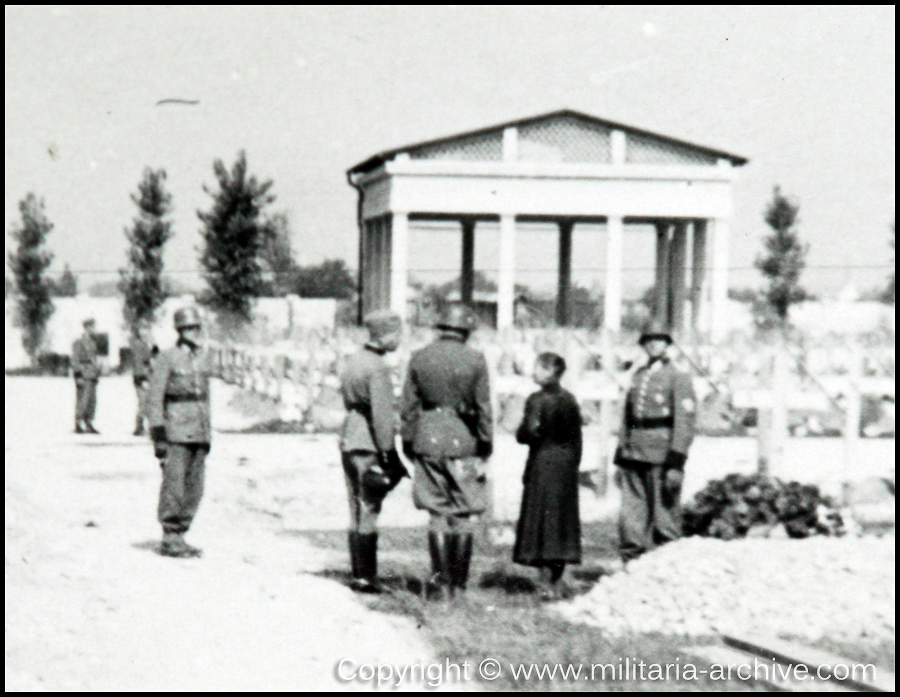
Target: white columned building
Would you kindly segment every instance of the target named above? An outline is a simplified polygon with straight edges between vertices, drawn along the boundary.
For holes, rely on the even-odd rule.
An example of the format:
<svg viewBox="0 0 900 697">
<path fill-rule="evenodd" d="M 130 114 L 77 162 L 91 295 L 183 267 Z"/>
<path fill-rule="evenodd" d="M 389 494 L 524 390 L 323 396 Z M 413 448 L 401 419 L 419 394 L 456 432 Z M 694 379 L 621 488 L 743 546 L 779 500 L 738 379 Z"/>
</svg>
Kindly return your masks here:
<svg viewBox="0 0 900 697">
<path fill-rule="evenodd" d="M 474 234 L 478 221 L 499 225 L 499 249 L 497 325 L 501 330 L 514 326 L 517 244 L 517 221 L 556 223 L 560 234 L 557 321 L 561 326 L 569 322 L 573 226 L 580 223 L 603 224 L 607 238 L 603 326 L 617 333 L 621 323 L 623 270 L 629 264 L 626 237 L 629 224 L 655 225 L 657 233 L 655 313 L 677 332 L 697 332 L 715 340 L 722 332 L 728 285 L 728 244 L 735 170 L 748 161 L 740 156 L 568 110 L 564 110 L 386 151 L 370 158 L 348 170 L 348 180 L 359 192 L 358 212 L 360 231 L 360 316 L 374 309 L 391 308 L 406 317 L 410 226 L 421 220 L 458 221 L 462 235 L 461 298 L 471 302 L 474 270 Z"/>
</svg>

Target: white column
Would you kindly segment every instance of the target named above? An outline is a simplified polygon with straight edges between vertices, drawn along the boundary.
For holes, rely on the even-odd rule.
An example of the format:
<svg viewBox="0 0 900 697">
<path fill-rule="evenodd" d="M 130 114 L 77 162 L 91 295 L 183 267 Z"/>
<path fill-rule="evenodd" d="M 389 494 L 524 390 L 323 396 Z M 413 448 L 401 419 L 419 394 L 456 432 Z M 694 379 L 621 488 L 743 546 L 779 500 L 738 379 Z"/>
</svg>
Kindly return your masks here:
<svg viewBox="0 0 900 697">
<path fill-rule="evenodd" d="M 622 269 L 624 225 L 622 216 L 610 216 L 607 220 L 607 232 L 606 287 L 604 302 L 604 327 L 614 332 L 618 332 L 621 326 L 622 304 Z"/>
<path fill-rule="evenodd" d="M 623 165 L 626 161 L 626 136 L 623 131 L 616 129 L 611 131 L 610 137 L 611 151 L 611 159 L 613 165 Z"/>
<path fill-rule="evenodd" d="M 502 157 L 503 161 L 516 161 L 518 158 L 518 129 L 514 127 L 509 127 L 504 129 L 503 133 L 502 148 Z"/>
<path fill-rule="evenodd" d="M 407 315 L 408 258 L 409 228 L 408 214 L 404 212 L 400 213 L 396 212 L 392 215 L 390 231 L 390 309 L 399 315 L 405 322 Z"/>
<path fill-rule="evenodd" d="M 712 257 L 711 262 L 710 335 L 713 342 L 721 341 L 727 333 L 728 270 L 729 266 L 729 243 L 730 227 L 728 219 L 721 218 L 712 220 Z"/>
<path fill-rule="evenodd" d="M 500 331 L 514 326 L 515 296 L 515 238 L 516 234 L 515 223 L 515 216 L 511 214 L 503 214 L 500 218 L 499 271 L 498 278 L 498 305 L 497 324 Z"/>
</svg>

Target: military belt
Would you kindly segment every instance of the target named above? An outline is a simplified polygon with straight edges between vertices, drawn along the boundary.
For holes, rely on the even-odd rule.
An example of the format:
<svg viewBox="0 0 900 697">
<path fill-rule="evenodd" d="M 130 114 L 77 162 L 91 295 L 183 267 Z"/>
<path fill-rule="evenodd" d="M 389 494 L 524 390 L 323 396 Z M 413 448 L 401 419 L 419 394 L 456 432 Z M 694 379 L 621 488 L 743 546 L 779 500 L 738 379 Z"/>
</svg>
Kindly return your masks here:
<svg viewBox="0 0 900 697">
<path fill-rule="evenodd" d="M 643 418 L 632 418 L 628 420 L 627 425 L 629 428 L 636 429 L 669 428 L 674 428 L 674 417 L 669 417 Z"/>
<path fill-rule="evenodd" d="M 166 402 L 198 402 L 205 401 L 205 397 L 198 395 L 166 395 Z"/>
</svg>

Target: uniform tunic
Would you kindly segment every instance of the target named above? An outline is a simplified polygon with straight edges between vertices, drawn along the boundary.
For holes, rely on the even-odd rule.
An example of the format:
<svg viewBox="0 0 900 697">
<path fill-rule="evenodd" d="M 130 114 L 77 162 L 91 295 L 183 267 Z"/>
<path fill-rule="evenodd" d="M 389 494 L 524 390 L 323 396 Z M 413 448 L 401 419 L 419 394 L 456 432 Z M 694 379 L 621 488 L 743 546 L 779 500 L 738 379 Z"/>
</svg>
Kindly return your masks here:
<svg viewBox="0 0 900 697">
<path fill-rule="evenodd" d="M 484 461 L 478 454 L 484 454 L 492 445 L 492 415 L 487 365 L 483 355 L 465 345 L 464 341 L 450 335 L 445 335 L 411 356 L 403 392 L 401 415 L 401 436 L 415 454 L 414 502 L 417 508 L 424 509 L 437 516 L 453 516 L 480 513 L 487 509 L 486 477 Z"/>
<path fill-rule="evenodd" d="M 690 377 L 663 357 L 637 370 L 626 398 L 617 462 L 622 494 L 619 522 L 621 554 L 627 561 L 658 545 L 679 538 L 681 533 L 679 495 L 665 497 L 664 490 L 666 456 L 670 450 L 686 456 L 694 436 L 696 401 Z"/>
<path fill-rule="evenodd" d="M 351 531 L 367 534 L 375 532 L 377 519 L 385 494 L 368 491 L 361 483 L 366 471 L 381 463 L 386 453 L 395 449 L 394 396 L 389 367 L 378 352 L 368 346 L 346 360 L 341 371 L 341 392 L 347 413 L 341 433 L 340 445 L 351 516 Z"/>
<path fill-rule="evenodd" d="M 76 387 L 76 421 L 84 421 L 91 422 L 95 416 L 97 386 L 101 371 L 98 346 L 90 334 L 85 334 L 74 342 L 72 352 L 72 361 L 73 371 Z"/>
<path fill-rule="evenodd" d="M 516 433 L 517 441 L 530 447 L 523 480 L 524 486 L 513 557 L 516 563 L 537 566 L 552 562 L 581 562 L 581 535 L 578 498 L 578 473 L 582 452 L 582 427 L 580 411 L 576 400 L 569 392 L 556 385 L 532 394 L 526 402 L 524 417 Z"/>
<path fill-rule="evenodd" d="M 197 511 L 203 492 L 205 458 L 210 449 L 211 436 L 209 376 L 211 372 L 208 354 L 199 348 L 192 348 L 183 342 L 159 354 L 152 367 L 148 396 L 149 421 L 151 429 L 164 427 L 168 449 L 163 465 L 163 474 L 158 511 L 159 520 L 165 532 L 179 534 L 187 531 Z"/>
</svg>

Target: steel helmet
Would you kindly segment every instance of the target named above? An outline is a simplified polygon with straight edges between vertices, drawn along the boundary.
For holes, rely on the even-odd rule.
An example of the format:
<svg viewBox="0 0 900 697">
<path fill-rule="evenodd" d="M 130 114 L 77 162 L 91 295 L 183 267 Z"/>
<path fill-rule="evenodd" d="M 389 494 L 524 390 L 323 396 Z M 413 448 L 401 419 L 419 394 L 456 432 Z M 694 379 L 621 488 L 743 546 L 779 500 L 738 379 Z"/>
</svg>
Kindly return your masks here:
<svg viewBox="0 0 900 697">
<path fill-rule="evenodd" d="M 445 309 L 435 326 L 439 329 L 448 329 L 469 332 L 473 331 L 476 327 L 476 322 L 475 315 L 469 307 L 463 304 L 454 304 L 449 306 Z"/>
<path fill-rule="evenodd" d="M 174 325 L 176 329 L 181 329 L 187 327 L 199 327 L 201 324 L 201 320 L 199 312 L 194 306 L 187 307 L 178 309 L 174 314 Z"/>
<path fill-rule="evenodd" d="M 673 340 L 667 323 L 659 319 L 652 319 L 646 324 L 641 333 L 638 344 L 642 344 L 653 339 L 662 339 L 671 344 Z"/>
</svg>

